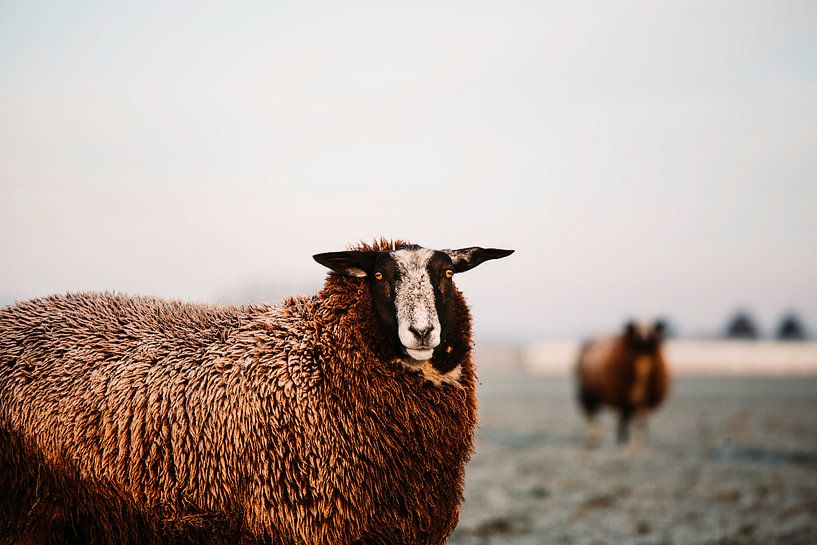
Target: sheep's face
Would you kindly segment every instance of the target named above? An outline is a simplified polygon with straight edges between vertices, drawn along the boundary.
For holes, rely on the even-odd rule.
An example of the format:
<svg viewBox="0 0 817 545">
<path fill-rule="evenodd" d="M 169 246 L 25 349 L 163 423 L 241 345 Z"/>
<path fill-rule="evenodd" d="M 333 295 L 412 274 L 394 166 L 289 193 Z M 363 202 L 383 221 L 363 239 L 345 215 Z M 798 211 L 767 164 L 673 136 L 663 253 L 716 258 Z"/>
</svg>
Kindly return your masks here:
<svg viewBox="0 0 817 545">
<path fill-rule="evenodd" d="M 657 321 L 653 324 L 643 323 L 628 322 L 625 327 L 624 335 L 627 342 L 631 349 L 638 353 L 651 353 L 656 351 L 662 343 L 665 327 L 661 321 Z"/>
<path fill-rule="evenodd" d="M 409 363 L 450 360 L 455 356 L 454 352 L 466 349 L 457 345 L 456 338 L 460 331 L 465 309 L 464 302 L 454 287 L 453 274 L 470 270 L 486 260 L 501 258 L 511 254 L 513 250 L 486 249 L 475 247 L 453 250 L 436 251 L 416 246 L 406 246 L 390 251 L 359 251 L 333 252 L 314 255 L 314 259 L 338 274 L 366 279 L 370 286 L 375 311 L 381 330 L 392 342 L 397 353 Z"/>
</svg>

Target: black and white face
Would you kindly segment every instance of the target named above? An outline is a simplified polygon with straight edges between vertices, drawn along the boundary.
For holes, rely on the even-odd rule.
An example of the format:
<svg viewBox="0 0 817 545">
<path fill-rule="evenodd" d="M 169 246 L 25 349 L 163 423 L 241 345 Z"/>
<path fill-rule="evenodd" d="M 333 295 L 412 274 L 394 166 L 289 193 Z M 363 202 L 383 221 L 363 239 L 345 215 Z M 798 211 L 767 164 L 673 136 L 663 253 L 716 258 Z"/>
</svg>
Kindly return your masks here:
<svg viewBox="0 0 817 545">
<path fill-rule="evenodd" d="M 451 350 L 451 346 L 441 347 L 458 328 L 462 307 L 454 296 L 453 274 L 470 270 L 485 261 L 511 255 L 512 250 L 472 248 L 436 251 L 414 245 L 386 252 L 368 252 L 354 251 L 317 254 L 313 258 L 339 275 L 366 278 L 370 286 L 375 309 L 381 328 L 391 339 L 396 349 L 402 356 L 414 361 L 429 361 L 439 347 Z"/>
<path fill-rule="evenodd" d="M 381 264 L 386 274 L 375 272 L 373 291 L 379 315 L 394 314 L 396 322 L 397 335 L 404 353 L 415 360 L 430 360 L 434 350 L 440 343 L 442 327 L 437 309 L 438 299 L 444 299 L 444 292 L 453 275 L 453 264 L 446 254 L 422 248 L 415 249 L 403 249 L 388 253 Z"/>
</svg>

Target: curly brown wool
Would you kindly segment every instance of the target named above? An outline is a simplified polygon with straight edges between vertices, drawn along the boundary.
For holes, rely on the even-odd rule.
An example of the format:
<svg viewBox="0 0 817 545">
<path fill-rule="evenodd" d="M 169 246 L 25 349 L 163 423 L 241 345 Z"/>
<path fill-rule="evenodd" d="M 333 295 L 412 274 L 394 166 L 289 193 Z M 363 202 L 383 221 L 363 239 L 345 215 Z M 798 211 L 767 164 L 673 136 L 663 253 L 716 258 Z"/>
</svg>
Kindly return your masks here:
<svg viewBox="0 0 817 545">
<path fill-rule="evenodd" d="M 310 298 L 290 298 L 278 306 L 217 307 L 109 294 L 77 294 L 36 299 L 0 309 L 0 514 L 0 544 L 42 543 L 143 544 L 161 543 L 378 544 L 442 544 L 457 523 L 462 494 L 464 466 L 470 456 L 477 415 L 474 372 L 469 350 L 465 352 L 456 384 L 434 385 L 399 364 L 374 321 L 369 289 L 361 279 L 329 275 L 321 292 Z M 460 342 L 471 347 L 470 318 L 462 294 L 454 290 L 462 321 Z M 364 250 L 388 250 L 384 241 Z"/>
</svg>

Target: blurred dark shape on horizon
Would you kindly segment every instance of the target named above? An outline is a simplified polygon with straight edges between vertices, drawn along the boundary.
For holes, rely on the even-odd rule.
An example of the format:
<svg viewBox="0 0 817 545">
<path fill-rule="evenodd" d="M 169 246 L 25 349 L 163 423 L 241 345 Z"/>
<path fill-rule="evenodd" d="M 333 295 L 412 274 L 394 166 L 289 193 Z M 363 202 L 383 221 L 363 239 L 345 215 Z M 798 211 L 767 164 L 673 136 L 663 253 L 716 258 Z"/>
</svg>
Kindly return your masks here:
<svg viewBox="0 0 817 545">
<path fill-rule="evenodd" d="M 807 332 L 800 319 L 794 312 L 789 312 L 782 317 L 777 329 L 776 338 L 780 340 L 794 341 L 805 340 L 808 336 Z"/>
<path fill-rule="evenodd" d="M 759 335 L 758 329 L 752 317 L 745 311 L 738 311 L 730 320 L 727 325 L 725 333 L 725 337 L 731 339 L 757 339 Z"/>
</svg>

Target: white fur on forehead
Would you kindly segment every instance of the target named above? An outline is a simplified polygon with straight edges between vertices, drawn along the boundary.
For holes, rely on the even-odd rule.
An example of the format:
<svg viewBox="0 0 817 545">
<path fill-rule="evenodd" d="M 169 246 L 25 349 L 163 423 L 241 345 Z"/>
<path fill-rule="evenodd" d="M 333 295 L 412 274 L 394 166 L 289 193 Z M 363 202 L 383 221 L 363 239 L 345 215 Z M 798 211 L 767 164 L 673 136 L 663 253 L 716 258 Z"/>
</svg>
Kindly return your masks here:
<svg viewBox="0 0 817 545">
<path fill-rule="evenodd" d="M 642 338 L 646 338 L 652 333 L 654 328 L 653 324 L 645 322 L 640 322 L 636 324 L 636 330 Z"/>
<path fill-rule="evenodd" d="M 418 268 L 425 269 L 430 259 L 433 255 L 434 251 L 424 248 L 418 247 L 416 248 L 409 248 L 401 249 L 390 252 L 391 257 L 392 256 L 401 272 L 405 272 L 412 268 Z"/>
<path fill-rule="evenodd" d="M 655 323 L 650 322 L 639 322 L 633 324 L 635 334 L 640 338 L 646 340 L 656 333 L 657 328 Z"/>
<path fill-rule="evenodd" d="M 451 258 L 453 264 L 456 264 L 460 262 L 468 262 L 475 253 L 479 251 L 479 248 L 473 247 L 475 248 L 466 248 L 462 249 L 454 250 L 447 249 L 442 251 L 445 253 Z"/>
</svg>

